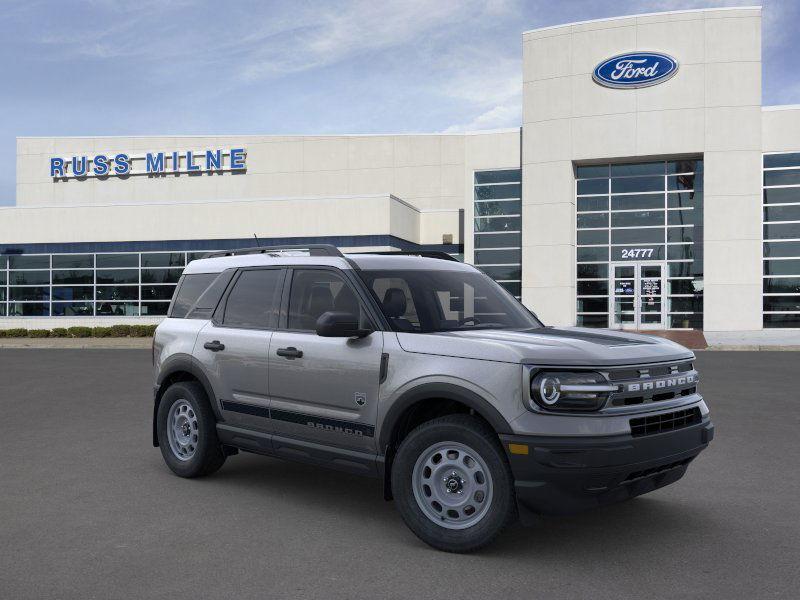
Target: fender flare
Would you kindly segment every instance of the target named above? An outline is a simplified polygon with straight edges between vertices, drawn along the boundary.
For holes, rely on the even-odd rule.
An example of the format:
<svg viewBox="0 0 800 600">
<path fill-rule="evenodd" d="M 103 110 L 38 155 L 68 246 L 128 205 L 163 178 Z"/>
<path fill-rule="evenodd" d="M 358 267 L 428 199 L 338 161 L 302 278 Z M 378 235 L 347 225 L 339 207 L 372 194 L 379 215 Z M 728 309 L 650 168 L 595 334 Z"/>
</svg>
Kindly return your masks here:
<svg viewBox="0 0 800 600">
<path fill-rule="evenodd" d="M 498 434 L 513 434 L 511 427 L 499 411 L 484 397 L 473 391 L 458 385 L 449 383 L 425 383 L 408 390 L 395 400 L 381 423 L 378 445 L 379 453 L 385 453 L 388 448 L 394 430 L 400 418 L 407 409 L 418 402 L 427 399 L 443 399 L 457 401 L 472 409 L 489 423 Z"/>
<path fill-rule="evenodd" d="M 202 385 L 217 420 L 222 421 L 215 392 L 208 378 L 189 354 L 176 354 L 169 357 L 161 366 L 156 382 L 154 392 L 153 427 L 153 445 L 158 447 L 157 432 L 157 415 L 161 399 L 166 390 L 162 383 L 172 375 L 179 372 L 185 372 L 193 376 Z"/>
</svg>

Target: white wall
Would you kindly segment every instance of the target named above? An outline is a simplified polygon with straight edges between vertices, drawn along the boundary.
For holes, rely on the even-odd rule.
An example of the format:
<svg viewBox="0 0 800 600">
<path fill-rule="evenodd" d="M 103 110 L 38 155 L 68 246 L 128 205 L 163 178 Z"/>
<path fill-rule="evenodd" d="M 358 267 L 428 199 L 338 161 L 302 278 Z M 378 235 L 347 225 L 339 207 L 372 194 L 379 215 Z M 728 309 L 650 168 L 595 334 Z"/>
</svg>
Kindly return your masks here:
<svg viewBox="0 0 800 600">
<path fill-rule="evenodd" d="M 558 325 L 575 323 L 575 247 L 574 162 L 594 160 L 612 161 L 697 153 L 705 156 L 705 329 L 713 330 L 761 328 L 760 173 L 761 131 L 761 12 L 758 8 L 689 11 L 619 18 L 537 30 L 524 34 L 523 239 L 523 302 L 534 307 L 545 320 Z M 651 87 L 625 90 L 600 87 L 590 76 L 596 64 L 616 54 L 638 50 L 663 51 L 679 60 L 679 72 L 666 82 Z"/>
</svg>

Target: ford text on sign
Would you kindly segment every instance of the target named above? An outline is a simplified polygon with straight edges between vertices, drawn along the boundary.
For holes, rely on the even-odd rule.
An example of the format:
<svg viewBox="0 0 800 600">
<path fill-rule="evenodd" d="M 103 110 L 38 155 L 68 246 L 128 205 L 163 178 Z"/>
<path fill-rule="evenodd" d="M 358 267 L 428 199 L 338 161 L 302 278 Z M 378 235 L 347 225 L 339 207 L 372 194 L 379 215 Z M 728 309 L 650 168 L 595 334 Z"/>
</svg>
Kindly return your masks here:
<svg viewBox="0 0 800 600">
<path fill-rule="evenodd" d="M 678 61 L 666 54 L 651 52 L 635 52 L 614 56 L 601 63 L 594 69 L 593 76 L 594 81 L 606 87 L 617 88 L 639 88 L 655 85 L 664 81 L 675 75 L 678 69 Z"/>
</svg>

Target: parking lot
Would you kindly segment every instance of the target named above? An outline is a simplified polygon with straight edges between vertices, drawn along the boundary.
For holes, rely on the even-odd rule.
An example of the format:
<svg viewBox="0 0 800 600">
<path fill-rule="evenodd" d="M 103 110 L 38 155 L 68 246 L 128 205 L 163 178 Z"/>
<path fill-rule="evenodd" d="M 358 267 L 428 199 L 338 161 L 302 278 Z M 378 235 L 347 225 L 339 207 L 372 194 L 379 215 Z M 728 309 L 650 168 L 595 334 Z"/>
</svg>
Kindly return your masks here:
<svg viewBox="0 0 800 600">
<path fill-rule="evenodd" d="M 716 423 L 716 439 L 679 483 L 627 503 L 572 517 L 542 519 L 536 528 L 510 530 L 488 549 L 470 556 L 445 554 L 426 547 L 407 529 L 375 481 L 247 454 L 231 457 L 219 473 L 204 480 L 183 480 L 170 474 L 151 441 L 150 353 L 144 350 L 0 350 L 3 386 L 0 430 L 0 598 L 447 598 L 797 598 L 800 594 L 800 392 L 791 377 L 799 371 L 800 355 L 790 352 L 700 352 L 701 386 Z"/>
</svg>

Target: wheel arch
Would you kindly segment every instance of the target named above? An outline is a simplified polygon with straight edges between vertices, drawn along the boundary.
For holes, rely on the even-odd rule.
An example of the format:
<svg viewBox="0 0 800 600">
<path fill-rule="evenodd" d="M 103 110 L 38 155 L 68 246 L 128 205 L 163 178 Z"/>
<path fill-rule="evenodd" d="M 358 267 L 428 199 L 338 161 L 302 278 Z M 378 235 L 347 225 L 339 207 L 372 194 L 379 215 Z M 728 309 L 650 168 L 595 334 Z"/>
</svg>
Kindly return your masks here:
<svg viewBox="0 0 800 600">
<path fill-rule="evenodd" d="M 157 415 L 161 400 L 165 392 L 172 384 L 182 381 L 196 381 L 202 386 L 209 401 L 210 406 L 217 420 L 222 420 L 216 401 L 216 396 L 210 381 L 189 355 L 178 354 L 170 357 L 164 362 L 157 378 L 154 394 L 153 420 L 152 424 L 153 446 L 158 448 L 157 427 Z"/>
</svg>

